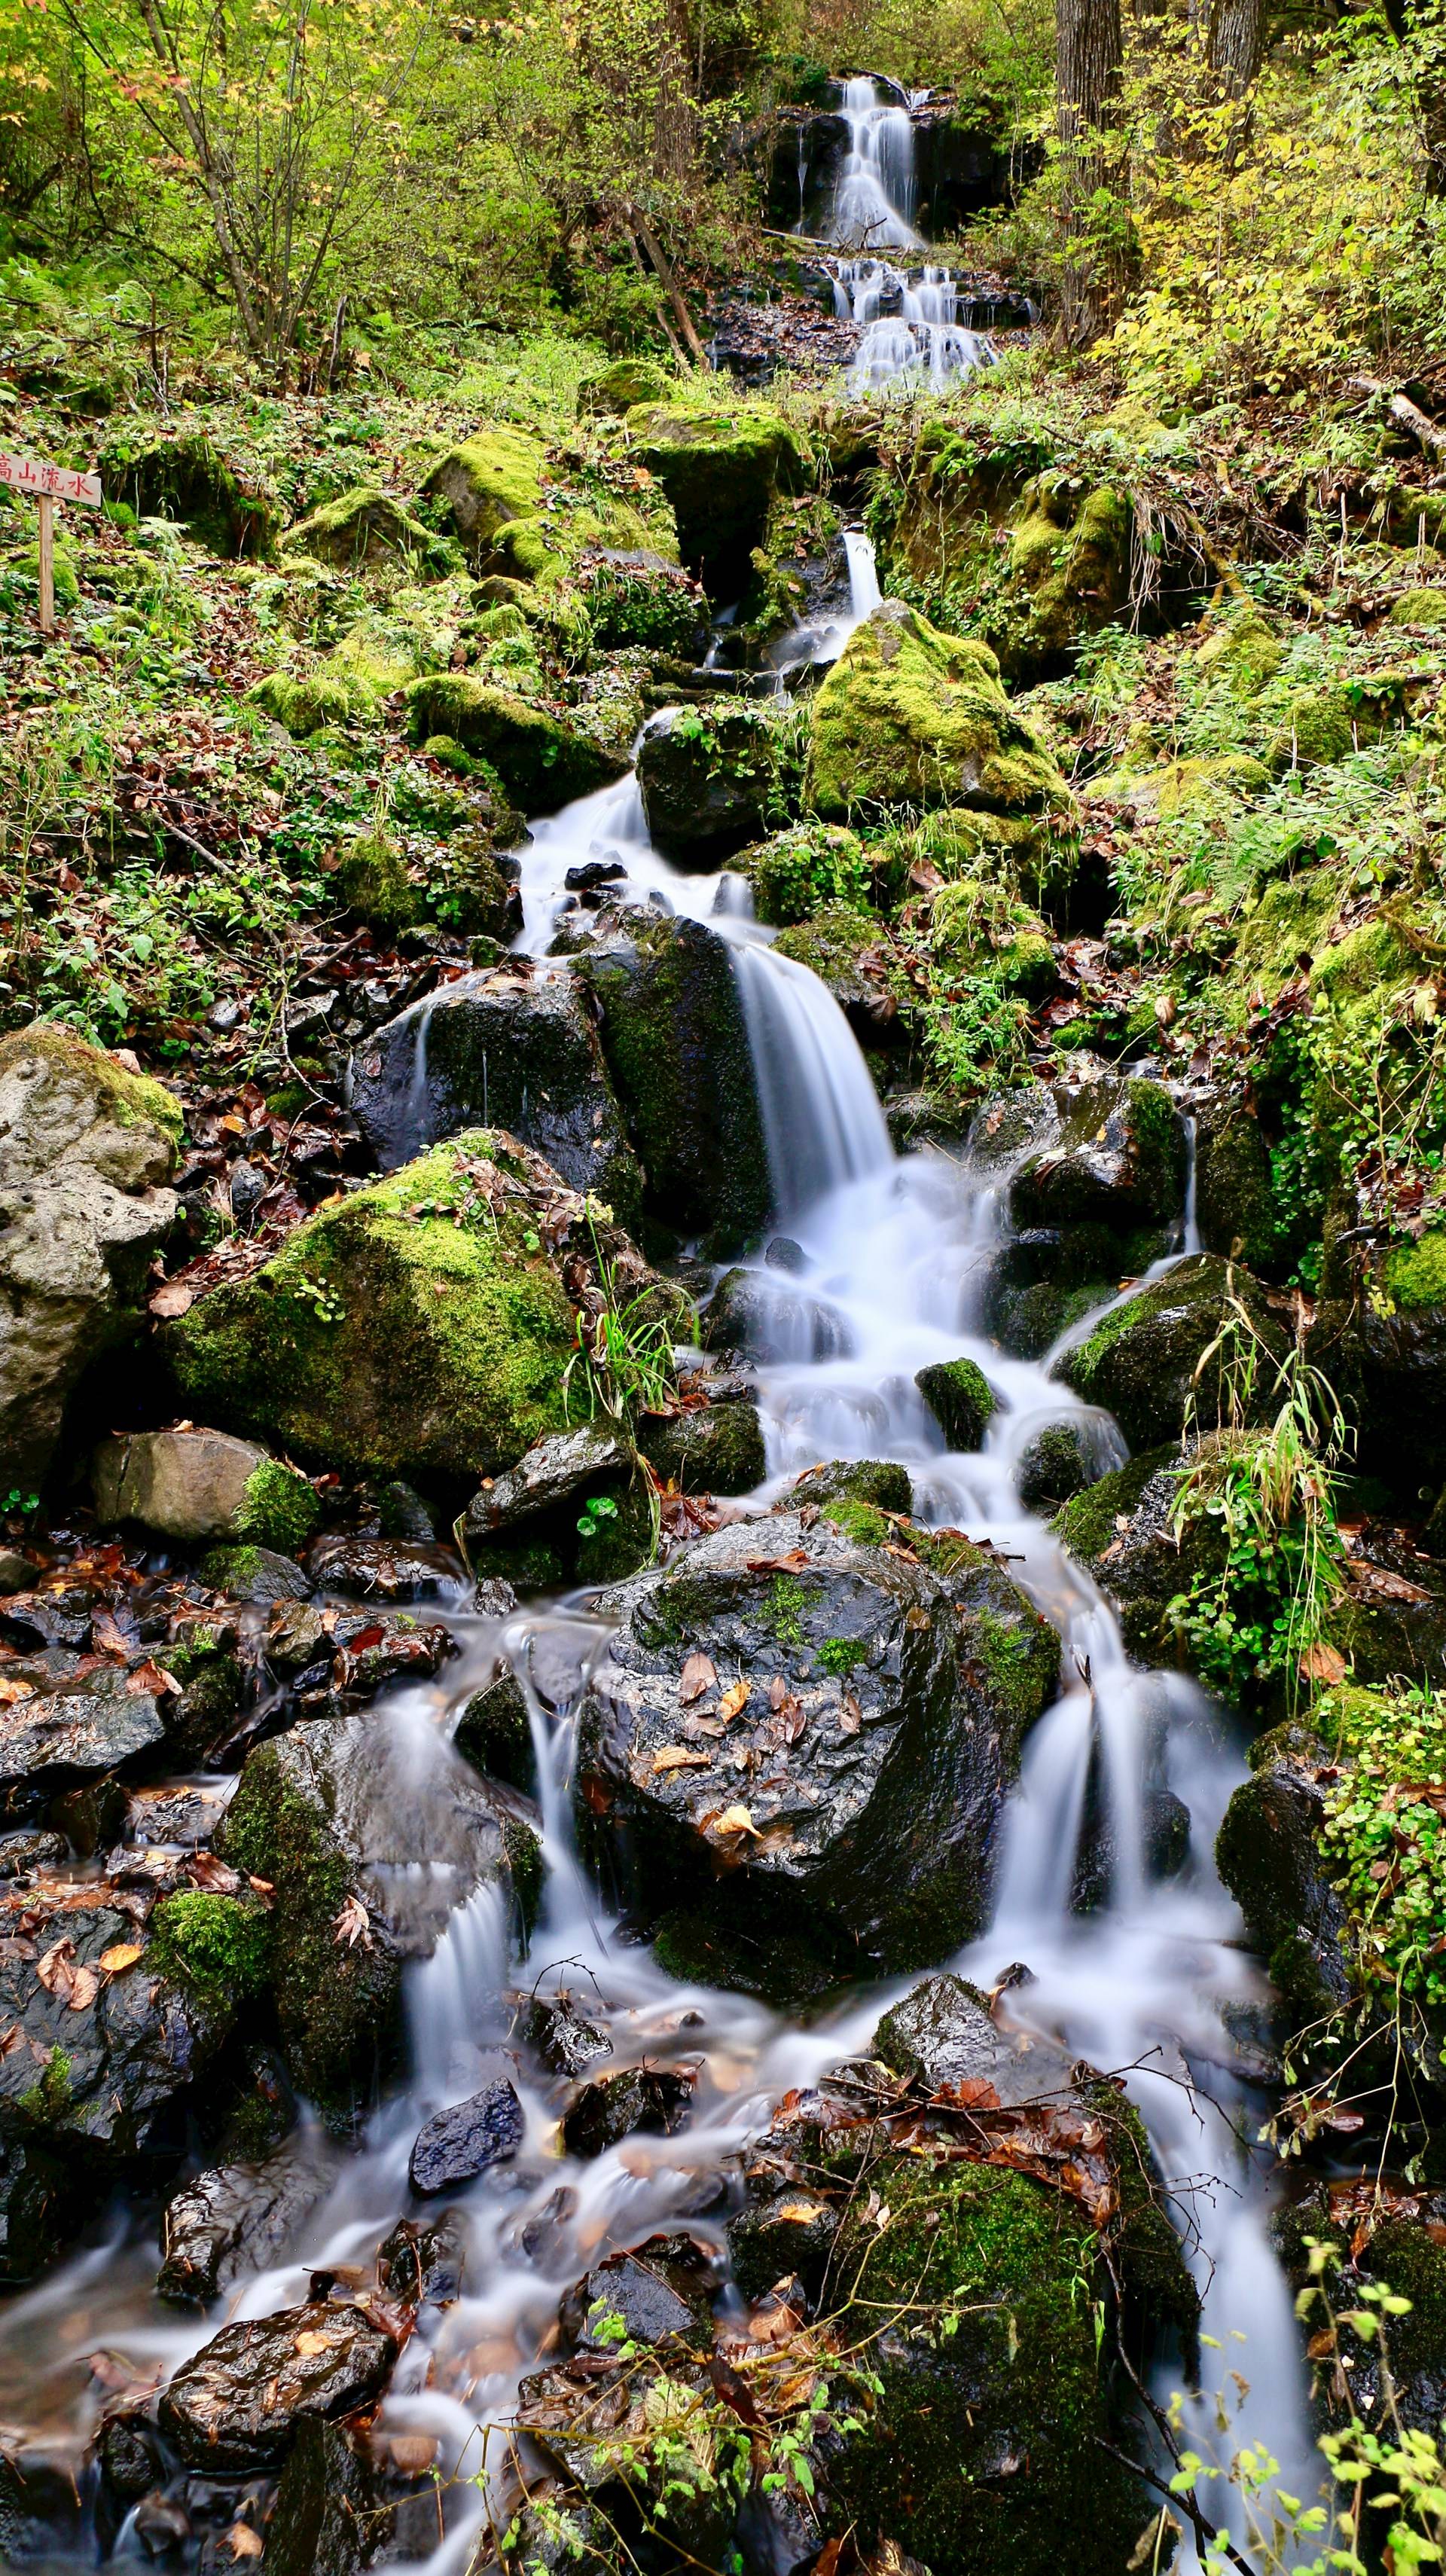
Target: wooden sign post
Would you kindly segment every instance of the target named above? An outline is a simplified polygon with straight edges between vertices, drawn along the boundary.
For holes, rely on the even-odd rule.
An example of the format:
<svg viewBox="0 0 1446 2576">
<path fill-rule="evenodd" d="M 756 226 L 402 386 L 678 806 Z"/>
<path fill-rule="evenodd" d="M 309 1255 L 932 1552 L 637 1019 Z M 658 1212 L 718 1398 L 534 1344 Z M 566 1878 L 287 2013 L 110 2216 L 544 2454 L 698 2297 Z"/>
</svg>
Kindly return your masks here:
<svg viewBox="0 0 1446 2576">
<path fill-rule="evenodd" d="M 42 633 L 54 633 L 54 510 L 57 499 L 95 507 L 102 505 L 103 493 L 99 474 L 70 469 L 0 451 L 0 484 L 36 497 L 38 510 L 39 620 Z"/>
</svg>

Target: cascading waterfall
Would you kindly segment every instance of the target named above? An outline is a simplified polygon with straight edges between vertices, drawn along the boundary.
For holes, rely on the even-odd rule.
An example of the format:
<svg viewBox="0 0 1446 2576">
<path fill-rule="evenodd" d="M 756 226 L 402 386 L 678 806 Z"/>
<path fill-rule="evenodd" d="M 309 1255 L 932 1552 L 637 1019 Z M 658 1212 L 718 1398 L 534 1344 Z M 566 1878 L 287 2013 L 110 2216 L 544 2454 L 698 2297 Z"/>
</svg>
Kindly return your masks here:
<svg viewBox="0 0 1446 2576">
<path fill-rule="evenodd" d="M 850 372 L 850 388 L 856 393 L 904 391 L 925 380 L 937 386 L 994 359 L 988 340 L 957 323 L 958 288 L 948 268 L 926 264 L 916 273 L 878 256 L 883 250 L 924 248 L 912 221 L 916 195 L 914 131 L 908 109 L 880 99 L 876 84 L 865 77 L 846 82 L 842 112 L 849 129 L 849 149 L 836 185 L 828 237 L 855 255 L 834 262 L 835 314 L 864 328 Z"/>
</svg>

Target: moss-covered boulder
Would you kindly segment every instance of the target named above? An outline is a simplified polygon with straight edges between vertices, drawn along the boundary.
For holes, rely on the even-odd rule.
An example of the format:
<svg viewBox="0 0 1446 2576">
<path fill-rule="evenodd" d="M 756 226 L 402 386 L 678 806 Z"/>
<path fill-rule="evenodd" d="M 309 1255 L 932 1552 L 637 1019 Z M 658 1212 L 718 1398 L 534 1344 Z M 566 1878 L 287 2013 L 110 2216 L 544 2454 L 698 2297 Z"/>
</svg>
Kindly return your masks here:
<svg viewBox="0 0 1446 2576">
<path fill-rule="evenodd" d="M 603 1055 L 643 1172 L 647 1207 L 656 1221 L 681 1237 L 702 1236 L 722 1250 L 746 1239 L 766 1222 L 772 1201 L 767 1154 L 744 1009 L 727 943 L 703 922 L 636 914 L 578 962 L 600 1004 Z"/>
<path fill-rule="evenodd" d="M 699 586 L 680 566 L 647 549 L 609 548 L 588 553 L 577 571 L 577 585 L 586 606 L 594 644 L 605 651 L 639 647 L 677 657 L 694 657 L 702 648 L 708 625 L 707 601 Z"/>
<path fill-rule="evenodd" d="M 176 1221 L 177 1201 L 169 1187 L 182 1132 L 180 1106 L 158 1082 L 131 1072 L 59 1024 L 35 1022 L 0 1039 L 0 1450 L 11 1482 L 38 1480 L 50 1462 L 70 1400 L 91 1361 L 138 1330 L 150 1264 Z"/>
<path fill-rule="evenodd" d="M 766 1447 L 757 1404 L 736 1400 L 685 1410 L 669 1416 L 644 1414 L 638 1424 L 638 1446 L 660 1479 L 682 1493 L 728 1495 L 748 1493 L 763 1482 L 766 1472 Z"/>
<path fill-rule="evenodd" d="M 269 1976 L 289 2070 L 298 2086 L 342 2128 L 369 2105 L 377 2078 L 398 2062 L 403 1962 L 430 1955 L 457 1905 L 482 1884 L 496 1885 L 523 1926 L 531 1921 L 542 1874 L 535 1838 L 430 1727 L 400 1732 L 369 1716 L 323 1719 L 253 1749 L 247 1758 L 219 1840 L 230 1863 L 274 1888 Z"/>
<path fill-rule="evenodd" d="M 1195 656 L 1194 675 L 1212 690 L 1220 689 L 1237 702 L 1250 703 L 1279 672 L 1285 657 L 1285 644 L 1262 612 L 1252 603 L 1244 603 L 1213 627 Z"/>
<path fill-rule="evenodd" d="M 1410 1501 L 1422 1482 L 1446 1479 L 1446 1227 L 1428 1225 L 1417 1238 L 1364 1234 L 1347 1218 L 1328 1227 L 1322 1297 L 1309 1335 L 1309 1354 L 1335 1385 L 1356 1427 L 1361 1464 L 1404 1488 Z"/>
<path fill-rule="evenodd" d="M 578 390 L 578 412 L 585 417 L 621 417 L 637 406 L 665 404 L 676 388 L 676 379 L 657 360 L 639 356 L 622 357 L 593 377 L 584 380 Z"/>
<path fill-rule="evenodd" d="M 806 817 L 738 853 L 729 864 L 751 889 L 756 919 L 779 928 L 804 922 L 837 902 L 855 909 L 865 909 L 886 884 L 858 836 L 844 826 L 824 824 Z"/>
<path fill-rule="evenodd" d="M 1028 726 L 1014 714 L 999 682 L 997 661 L 987 647 L 943 634 L 914 610 L 897 601 L 886 601 L 855 632 L 817 693 L 813 710 L 808 778 L 810 800 L 824 819 L 847 820 L 852 814 L 906 806 L 964 806 L 1019 816 L 1067 803 L 1064 781 Z"/>
<path fill-rule="evenodd" d="M 409 513 L 403 504 L 374 485 L 361 485 L 322 505 L 286 532 L 287 552 L 313 556 L 346 570 L 423 562 L 432 557 L 445 558 L 432 531 Z"/>
<path fill-rule="evenodd" d="M 269 554 L 282 518 L 280 498 L 273 482 L 256 461 L 230 454 L 204 429 L 184 426 L 166 438 L 137 441 L 134 430 L 107 438 L 99 461 L 107 500 L 126 504 L 138 517 L 161 516 L 178 522 L 205 547 L 225 558 L 256 558 Z"/>
<path fill-rule="evenodd" d="M 1129 597 L 1132 512 L 1127 495 L 1110 483 L 1092 485 L 1078 477 L 1052 471 L 1034 478 L 1026 487 L 1011 526 L 1008 593 L 991 616 L 990 631 L 1003 664 L 1011 673 L 1041 676 L 1065 666 L 1070 650 L 1080 639 L 1118 615 Z"/>
<path fill-rule="evenodd" d="M 637 772 L 648 828 L 654 840 L 683 865 L 714 867 L 722 855 L 756 836 L 763 823 L 777 773 L 777 737 L 764 711 L 749 703 L 719 703 L 707 707 L 667 710 L 649 726 L 638 751 Z"/>
<path fill-rule="evenodd" d="M 1087 1337 L 1062 1355 L 1055 1372 L 1083 1398 L 1113 1414 L 1133 1448 L 1144 1450 L 1180 1434 L 1190 1411 L 1199 1430 L 1208 1432 L 1230 1416 L 1229 1343 L 1201 1368 L 1206 1353 L 1242 1307 L 1267 1363 L 1256 1371 L 1256 1402 L 1267 1404 L 1273 1371 L 1268 1363 L 1284 1358 L 1285 1337 L 1251 1276 L 1212 1254 L 1198 1254 L 1176 1263 L 1166 1274 L 1119 1299 Z"/>
<path fill-rule="evenodd" d="M 1193 1581 L 1218 1576 L 1224 1565 L 1225 1545 L 1218 1521 L 1204 1511 L 1177 1528 L 1181 1475 L 1195 1462 L 1168 1443 L 1150 1448 L 1077 1491 L 1064 1504 L 1052 1525 L 1074 1556 L 1086 1565 L 1115 1607 L 1128 1650 L 1144 1664 L 1157 1664 L 1178 1655 L 1181 1647 L 1169 1614 L 1176 1597 L 1188 1594 Z"/>
<path fill-rule="evenodd" d="M 1392 625 L 1436 633 L 1446 628 L 1446 588 L 1423 585 L 1406 592 L 1394 600 L 1388 613 Z"/>
<path fill-rule="evenodd" d="M 528 815 L 553 810 L 623 774 L 627 759 L 549 710 L 533 704 L 513 692 L 464 673 L 451 672 L 419 678 L 406 692 L 412 736 L 420 742 L 440 732 L 487 760 Z"/>
<path fill-rule="evenodd" d="M 1305 1728 L 1286 1726 L 1254 1747 L 1251 1778 L 1234 1791 L 1217 1837 L 1216 1861 L 1221 1877 L 1240 1906 L 1250 1940 L 1262 1956 L 1292 2028 L 1303 2028 L 1345 2008 L 1355 1991 L 1345 1953 L 1347 1909 L 1334 1883 L 1336 1870 L 1325 1848 L 1326 1796 L 1322 1775 L 1331 1764 L 1325 1749 Z"/>
<path fill-rule="evenodd" d="M 641 1216 L 641 1177 L 604 1064 L 590 989 L 564 966 L 535 972 L 526 958 L 448 984 L 376 1030 L 354 1061 L 351 1107 L 383 1168 L 394 1168 L 425 1145 L 486 1121 L 506 1128 L 544 1156 L 574 1190 L 594 1192 L 632 1230 Z"/>
<path fill-rule="evenodd" d="M 1126 1235 L 1142 1227 L 1165 1226 L 1183 1210 L 1187 1149 L 1180 1117 L 1161 1083 L 1081 1069 L 1081 1078 L 1061 1080 L 1044 1091 L 1018 1095 L 990 1131 L 991 1110 L 982 1114 L 971 1143 L 995 1165 L 1012 1160 L 1009 1194 L 1011 1216 L 1018 1229 L 1098 1222 Z"/>
<path fill-rule="evenodd" d="M 1196 1218 L 1203 1249 L 1243 1260 L 1250 1270 L 1274 1276 L 1282 1245 L 1269 1154 L 1252 1097 L 1220 1087 L 1191 1103 L 1195 1135 Z"/>
<path fill-rule="evenodd" d="M 997 1398 L 982 1370 L 966 1356 L 949 1361 L 933 1363 L 916 1373 L 914 1382 L 952 1451 L 967 1452 L 979 1449 L 996 1407 Z"/>
<path fill-rule="evenodd" d="M 427 496 L 441 499 L 449 507 L 457 533 L 476 562 L 494 553 L 500 533 L 512 522 L 535 519 L 541 504 L 546 452 L 541 442 L 518 428 L 495 428 L 480 432 L 448 452 L 430 471 L 422 487 Z"/>
<path fill-rule="evenodd" d="M 986 1918 L 994 1834 L 1024 1736 L 1057 1689 L 1060 1642 L 1000 1567 L 962 1538 L 923 1549 L 914 1563 L 887 1548 L 895 1529 L 877 1513 L 868 1539 L 791 1510 L 717 1531 L 670 1564 L 604 1597 L 605 1614 L 618 1622 L 607 1660 L 592 1674 L 580 1722 L 575 1804 L 588 1847 L 622 1872 L 628 1896 L 656 1914 L 675 1903 L 712 1920 L 724 1940 L 743 1944 L 731 1983 L 768 1982 L 759 1946 L 786 1935 L 836 1976 L 927 1961 L 957 1944 Z"/>
<path fill-rule="evenodd" d="M 780 415 L 764 406 L 740 402 L 705 409 L 682 403 L 648 404 L 629 410 L 626 423 L 633 458 L 657 479 L 674 511 L 684 560 L 700 574 L 711 596 L 722 603 L 739 597 L 747 580 L 752 550 L 762 542 L 774 490 L 793 486 L 801 476 L 804 462 L 795 435 Z"/>
<path fill-rule="evenodd" d="M 915 1013 L 899 1004 L 912 998 L 904 976 L 893 971 L 887 950 L 882 947 L 879 918 L 842 900 L 824 905 L 816 914 L 783 930 L 774 944 L 775 954 L 807 968 L 827 988 L 864 1044 L 906 1041 L 918 1027 Z"/>
<path fill-rule="evenodd" d="M 386 1477 L 477 1477 L 509 1466 L 565 1416 L 563 1377 L 574 1348 L 573 1310 L 538 1232 L 540 1211 L 580 1220 L 581 1204 L 539 1158 L 490 1129 L 459 1137 L 309 1220 L 257 1271 L 198 1300 L 164 1336 L 171 1365 L 189 1406 L 225 1426 L 271 1440 L 307 1459 Z"/>
</svg>

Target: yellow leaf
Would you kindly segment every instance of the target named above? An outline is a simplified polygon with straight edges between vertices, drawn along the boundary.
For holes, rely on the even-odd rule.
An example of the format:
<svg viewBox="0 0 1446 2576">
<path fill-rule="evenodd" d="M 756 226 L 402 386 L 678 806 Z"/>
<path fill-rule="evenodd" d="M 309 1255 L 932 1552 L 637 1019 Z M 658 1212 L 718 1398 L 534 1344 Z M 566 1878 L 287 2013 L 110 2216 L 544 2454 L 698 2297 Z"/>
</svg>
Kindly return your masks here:
<svg viewBox="0 0 1446 2576">
<path fill-rule="evenodd" d="M 709 1768 L 712 1758 L 709 1754 L 678 1745 L 671 1745 L 659 1749 L 653 1756 L 653 1768 L 655 1773 L 663 1773 L 690 1767 Z"/>
<path fill-rule="evenodd" d="M 719 1714 L 726 1721 L 731 1721 L 747 1703 L 751 1695 L 751 1683 L 745 1678 L 741 1678 L 721 1694 L 719 1705 Z"/>
<path fill-rule="evenodd" d="M 722 1812 L 715 1821 L 713 1831 L 719 1835 L 749 1834 L 758 1839 L 763 1839 L 753 1823 L 750 1811 L 746 1805 L 735 1804 Z"/>
<path fill-rule="evenodd" d="M 318 2356 L 332 2349 L 332 2338 L 326 2333 L 308 2329 L 295 2338 L 295 2351 L 299 2356 L 309 2358 Z"/>
<path fill-rule="evenodd" d="M 142 1957 L 142 1945 L 135 1943 L 119 1943 L 112 1946 L 100 1955 L 99 1966 L 111 1976 L 122 1974 Z"/>
</svg>

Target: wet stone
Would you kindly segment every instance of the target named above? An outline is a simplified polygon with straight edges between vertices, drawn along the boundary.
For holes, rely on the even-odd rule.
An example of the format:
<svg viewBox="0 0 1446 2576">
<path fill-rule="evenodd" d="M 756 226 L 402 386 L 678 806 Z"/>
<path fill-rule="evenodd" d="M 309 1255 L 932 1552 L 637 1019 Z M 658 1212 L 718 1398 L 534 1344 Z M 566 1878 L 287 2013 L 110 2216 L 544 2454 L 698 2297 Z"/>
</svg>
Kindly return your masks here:
<svg viewBox="0 0 1446 2576">
<path fill-rule="evenodd" d="M 0 1548 L 0 1597 L 9 1597 L 26 1591 L 34 1581 L 37 1569 L 28 1559 L 13 1549 Z"/>
<path fill-rule="evenodd" d="M 468 1505 L 465 1526 L 469 1540 L 485 1539 L 527 1518 L 565 1502 L 600 1479 L 630 1476 L 633 1465 L 632 1447 L 615 1431 L 595 1423 L 540 1440 L 510 1471 L 487 1482 Z"/>
<path fill-rule="evenodd" d="M 410 2187 L 421 2196 L 431 2196 L 471 2181 L 494 2164 L 512 2159 L 525 2134 L 525 2119 L 516 2090 L 504 2080 L 435 2115 L 424 2125 L 413 2145 L 409 2166 Z"/>
<path fill-rule="evenodd" d="M 305 1561 L 311 1584 L 318 1590 L 356 1595 L 363 1598 L 405 1603 L 454 1597 L 464 1572 L 453 1552 L 433 1545 L 356 1537 L 333 1537 L 314 1542 Z"/>
<path fill-rule="evenodd" d="M 267 2268 L 277 2257 L 292 2232 L 326 2189 L 328 2176 L 302 2148 L 277 2154 L 264 2162 L 222 2166 L 200 2174 L 173 2197 L 165 2213 L 162 2232 L 165 2256 L 155 2285 L 161 2297 L 181 2305 L 206 2305 L 242 2276 Z"/>
<path fill-rule="evenodd" d="M 703 1342 L 710 1351 L 739 1350 L 758 1363 L 808 1362 L 851 1358 L 854 1346 L 851 1328 L 840 1310 L 793 1284 L 785 1285 L 783 1279 L 735 1267 L 719 1283 L 703 1319 Z"/>
<path fill-rule="evenodd" d="M 320 1609 L 308 1600 L 285 1600 L 275 1603 L 267 1624 L 265 1649 L 267 1660 L 277 1672 L 289 1675 L 302 1672 L 324 1657 L 329 1657 L 332 1643 Z"/>
<path fill-rule="evenodd" d="M 1073 2091 L 1073 2060 L 1057 2044 L 998 2026 L 981 1991 L 955 1975 L 942 1974 L 922 1980 L 880 2023 L 873 2042 L 874 2053 L 895 2072 L 916 2078 L 933 2090 L 967 2081 L 988 2082 L 1006 2107 Z"/>
<path fill-rule="evenodd" d="M 480 1772 L 530 1794 L 535 1785 L 536 1767 L 528 1709 L 520 1684 L 510 1667 L 503 1666 L 488 1684 L 470 1696 L 457 1723 L 453 1739 L 457 1752 Z"/>
<path fill-rule="evenodd" d="M 685 2125 L 691 2110 L 692 2090 L 690 2078 L 675 2071 L 644 2067 L 627 2069 L 586 2086 L 562 2123 L 562 2141 L 568 2153 L 589 2160 L 636 2133 L 671 2135 Z"/>
<path fill-rule="evenodd" d="M 1062 1422 L 1046 1426 L 1029 1441 L 1020 1455 L 1016 1472 L 1016 1487 L 1021 1502 L 1030 1510 L 1053 1510 L 1096 1479 L 1080 1431 L 1074 1423 Z"/>
<path fill-rule="evenodd" d="M 0 1881 L 6 1881 L 56 1866 L 68 1858 L 69 1847 L 65 1836 L 57 1831 L 41 1830 L 26 1830 L 0 1835 Z"/>
<path fill-rule="evenodd" d="M 104 1774 L 155 1751 L 166 1741 L 156 1698 L 146 1691 L 130 1691 L 124 1672 L 113 1668 L 79 1677 L 50 1694 L 17 1701 L 0 1710 L 0 1811 L 8 1805 L 12 1813 L 28 1794 L 41 1795 L 75 1779 Z"/>
<path fill-rule="evenodd" d="M 240 1601 L 264 1607 L 284 1600 L 305 1601 L 311 1588 L 306 1576 L 293 1560 L 267 1548 L 249 1544 L 211 1549 L 202 1561 L 201 1574 L 209 1586 Z"/>
<path fill-rule="evenodd" d="M 310 2417 L 301 2424 L 280 2481 L 265 2540 L 266 2576 L 357 2576 L 375 2555 L 373 2482 L 365 2462 L 348 2434 L 336 2424 Z M 221 2565 L 230 2553 L 222 2549 Z"/>
<path fill-rule="evenodd" d="M 533 1997 L 515 2025 L 517 2039 L 532 2049 L 553 2074 L 573 2078 L 581 2076 L 588 2066 L 613 2053 L 607 2035 L 583 2017 L 565 1997 L 549 1998 Z"/>
<path fill-rule="evenodd" d="M 653 2347 L 675 2340 L 708 2345 L 712 2339 L 712 2312 L 705 2288 L 683 2264 L 669 2258 L 671 2241 L 664 2239 L 655 2255 L 649 2247 L 611 2257 L 576 2285 L 563 2304 L 562 2322 L 578 2353 L 614 2353 L 620 2340 L 619 2320 L 628 2341 Z"/>
<path fill-rule="evenodd" d="M 378 2281 L 387 2295 L 412 2306 L 427 2303 L 444 2306 L 461 2296 L 468 2254 L 468 2229 L 460 2212 L 448 2210 L 423 2225 L 407 2220 L 400 2222 L 378 2252 Z"/>
<path fill-rule="evenodd" d="M 395 2339 L 358 2308 L 317 2301 L 263 2319 L 230 2324 L 176 2374 L 160 2401 L 161 2428 L 185 2467 L 205 2470 L 250 2469 L 283 2460 L 302 2421 L 310 2416 L 335 2420 L 378 2397 L 390 2376 L 396 2353 Z"/>
<path fill-rule="evenodd" d="M 758 2299 L 782 2280 L 798 2278 L 812 2301 L 819 2297 L 839 2222 L 838 2210 L 803 2186 L 788 2186 L 766 2202 L 744 2209 L 730 2221 L 727 2232 L 731 2266 L 735 2282 L 745 2298 Z"/>
</svg>

